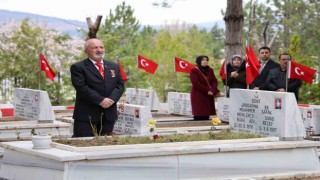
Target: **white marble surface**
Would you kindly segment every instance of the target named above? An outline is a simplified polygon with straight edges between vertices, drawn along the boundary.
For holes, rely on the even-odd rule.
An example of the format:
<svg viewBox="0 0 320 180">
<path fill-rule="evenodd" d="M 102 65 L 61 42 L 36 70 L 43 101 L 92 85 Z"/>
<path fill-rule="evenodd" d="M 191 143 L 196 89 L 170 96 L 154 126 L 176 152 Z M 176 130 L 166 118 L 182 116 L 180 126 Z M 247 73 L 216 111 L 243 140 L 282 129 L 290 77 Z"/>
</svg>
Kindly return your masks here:
<svg viewBox="0 0 320 180">
<path fill-rule="evenodd" d="M 239 131 L 261 134 L 280 137 L 285 140 L 292 140 L 303 139 L 306 134 L 301 116 L 295 97 L 293 93 L 264 91 L 240 89 L 230 89 L 230 100 L 231 107 L 230 120 L 229 124 L 231 129 Z"/>
<path fill-rule="evenodd" d="M 220 120 L 225 122 L 229 122 L 230 114 L 230 98 L 222 97 L 218 97 L 217 100 L 217 107 L 216 105 L 217 113 L 216 111 L 217 115 L 217 116 Z"/>
<path fill-rule="evenodd" d="M 174 114 L 190 116 L 192 116 L 191 103 L 190 97 L 190 93 L 169 92 L 168 92 L 168 96 L 167 100 L 169 105 L 169 113 Z"/>
<path fill-rule="evenodd" d="M 53 122 L 55 119 L 55 115 L 47 92 L 45 91 L 32 89 L 22 88 L 15 88 L 14 91 L 14 108 L 15 106 L 14 113 L 15 117 L 22 118 L 28 120 L 37 120 L 41 122 Z"/>
<path fill-rule="evenodd" d="M 320 106 L 318 105 L 310 105 L 307 107 L 299 106 L 299 110 L 300 110 L 303 122 L 305 126 L 305 128 L 309 128 L 312 127 L 312 129 L 316 135 L 320 135 Z"/>
<path fill-rule="evenodd" d="M 58 121 L 54 121 L 53 123 L 40 123 L 37 121 L 10 121 L 6 122 L 1 122 L 0 127 L 0 140 L 17 140 L 18 135 L 23 139 L 30 139 L 31 137 L 31 130 L 34 129 L 36 133 L 45 134 L 49 134 L 49 133 L 53 136 L 71 137 L 72 133 L 72 124 Z"/>
<path fill-rule="evenodd" d="M 242 177 L 273 177 L 283 175 L 302 174 L 319 173 L 320 169 L 320 164 L 315 146 L 320 146 L 320 142 L 308 141 L 279 141 L 278 138 L 265 138 L 263 139 L 231 140 L 204 142 L 193 142 L 140 145 L 123 146 L 122 148 L 110 148 L 80 152 L 74 152 L 53 148 L 46 150 L 36 150 L 32 149 L 31 142 L 27 141 L 23 142 L 10 142 L 0 143 L 5 149 L 3 161 L 0 172 L 0 177 L 11 179 L 40 179 L 45 177 L 44 172 L 48 177 L 48 179 L 75 179 L 79 180 L 88 178 L 98 180 L 107 178 L 112 179 L 159 179 L 231 179 Z"/>
<path fill-rule="evenodd" d="M 147 126 L 150 119 L 152 119 L 152 115 L 149 107 L 147 106 L 143 106 L 131 104 L 122 103 L 118 103 L 117 105 L 118 109 L 118 119 L 115 124 L 114 128 L 114 132 L 119 135 L 129 135 L 134 134 L 145 135 L 149 133 L 149 127 Z"/>
<path fill-rule="evenodd" d="M 148 89 L 130 88 L 126 88 L 125 97 L 126 97 L 125 101 L 130 104 L 132 104 L 144 106 L 148 106 L 150 109 L 151 110 L 158 110 L 159 108 L 159 99 L 155 90 Z"/>
</svg>

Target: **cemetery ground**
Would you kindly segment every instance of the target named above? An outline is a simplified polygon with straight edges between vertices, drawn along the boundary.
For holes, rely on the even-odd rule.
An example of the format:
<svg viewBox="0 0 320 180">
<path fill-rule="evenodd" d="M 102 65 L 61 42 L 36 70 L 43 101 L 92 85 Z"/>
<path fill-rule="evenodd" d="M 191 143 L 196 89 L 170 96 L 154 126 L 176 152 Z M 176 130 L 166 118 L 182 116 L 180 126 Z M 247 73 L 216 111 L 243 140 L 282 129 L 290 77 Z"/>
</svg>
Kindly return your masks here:
<svg viewBox="0 0 320 180">
<path fill-rule="evenodd" d="M 195 121 L 193 121 L 191 117 L 171 114 L 159 114 L 153 113 L 152 115 L 155 120 L 160 119 L 157 123 L 157 128 L 161 129 L 164 128 L 188 128 L 197 129 L 197 127 L 207 127 L 206 130 L 207 128 L 212 126 L 211 120 Z M 276 178 L 274 179 L 287 180 L 299 180 L 297 179 L 306 180 L 320 180 L 320 177 L 314 177 L 316 176 L 308 177 L 303 177 L 295 176 L 297 177 L 285 178 Z M 63 114 L 65 116 L 71 116 L 73 111 L 71 110 L 64 110 L 62 111 L 55 111 L 55 114 L 58 116 Z M 1 118 L 1 121 L 12 121 L 16 122 L 20 121 L 19 119 L 12 117 L 8 117 L 4 118 Z M 216 126 L 219 132 L 220 131 L 225 131 L 220 128 L 223 127 L 228 126 L 228 122 L 224 122 L 221 124 Z M 148 137 L 144 139 L 147 141 L 152 142 Z M 206 131 L 206 132 L 202 134 L 208 134 L 209 131 Z M 171 121 L 173 119 L 181 119 L 179 120 L 175 120 Z"/>
</svg>

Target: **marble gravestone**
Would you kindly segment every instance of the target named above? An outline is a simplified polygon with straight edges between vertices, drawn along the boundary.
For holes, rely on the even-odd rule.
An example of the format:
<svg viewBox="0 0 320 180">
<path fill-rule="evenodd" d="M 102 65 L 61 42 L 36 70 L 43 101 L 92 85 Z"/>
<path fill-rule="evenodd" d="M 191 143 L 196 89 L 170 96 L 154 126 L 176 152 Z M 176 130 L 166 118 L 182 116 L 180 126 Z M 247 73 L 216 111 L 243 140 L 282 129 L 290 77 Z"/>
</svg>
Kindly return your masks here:
<svg viewBox="0 0 320 180">
<path fill-rule="evenodd" d="M 49 97 L 46 91 L 30 89 L 22 88 L 15 88 L 14 93 L 14 113 L 15 117 L 27 120 L 37 120 L 40 124 L 41 122 L 46 123 L 52 123 L 55 119 L 55 117 L 53 109 L 50 102 Z"/>
<path fill-rule="evenodd" d="M 310 105 L 306 107 L 303 106 L 299 106 L 299 109 L 301 113 L 302 119 L 306 129 L 307 129 L 311 128 L 314 132 L 315 135 L 320 135 L 320 106 L 318 105 Z"/>
<path fill-rule="evenodd" d="M 231 109 L 229 125 L 231 129 L 239 131 L 278 137 L 282 140 L 301 140 L 307 135 L 295 97 L 293 93 L 251 90 L 239 89 L 230 89 L 230 101 Z"/>
<path fill-rule="evenodd" d="M 217 112 L 217 116 L 220 120 L 225 122 L 229 122 L 230 110 L 230 98 L 222 97 L 218 97 L 217 100 L 217 108 L 216 106 Z"/>
<path fill-rule="evenodd" d="M 126 99 L 125 101 L 130 104 L 140 105 L 142 106 L 146 106 L 150 107 L 150 110 L 153 111 L 157 111 L 159 108 L 159 100 L 157 94 L 154 90 L 143 89 L 133 88 L 126 88 L 126 93 L 125 91 Z"/>
<path fill-rule="evenodd" d="M 169 92 L 168 92 L 168 96 L 169 112 L 170 114 L 174 114 L 183 115 L 192 116 L 191 103 L 190 97 L 190 93 Z"/>
<path fill-rule="evenodd" d="M 119 104 L 117 104 L 119 116 L 118 114 L 118 119 L 115 124 L 114 128 L 114 132 L 117 134 L 122 135 L 129 135 L 133 134 L 142 135 L 147 135 L 149 132 L 149 127 L 147 126 L 150 119 L 152 119 L 152 115 L 149 107 L 147 106 L 134 105 L 130 104 L 118 103 Z"/>
</svg>

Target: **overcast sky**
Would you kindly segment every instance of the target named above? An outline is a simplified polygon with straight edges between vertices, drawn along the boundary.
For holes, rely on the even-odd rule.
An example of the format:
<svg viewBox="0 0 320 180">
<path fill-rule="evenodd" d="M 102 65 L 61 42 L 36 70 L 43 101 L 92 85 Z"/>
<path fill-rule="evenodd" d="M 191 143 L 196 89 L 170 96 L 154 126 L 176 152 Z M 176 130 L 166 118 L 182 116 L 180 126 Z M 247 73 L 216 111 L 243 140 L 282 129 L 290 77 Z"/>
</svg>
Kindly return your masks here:
<svg viewBox="0 0 320 180">
<path fill-rule="evenodd" d="M 153 0 L 125 0 L 125 2 L 135 10 L 134 15 L 143 25 L 148 25 L 170 24 L 178 20 L 180 22 L 195 23 L 210 22 L 222 20 L 221 9 L 226 10 L 227 0 L 177 0 L 171 8 L 156 7 L 152 5 Z M 103 15 L 104 18 L 108 14 L 110 9 L 114 10 L 117 5 L 122 3 L 124 0 L 0 0 L 0 9 L 25 12 L 60 18 L 75 20 L 85 21 L 86 17 L 90 17 L 94 18 L 98 15 Z"/>
</svg>

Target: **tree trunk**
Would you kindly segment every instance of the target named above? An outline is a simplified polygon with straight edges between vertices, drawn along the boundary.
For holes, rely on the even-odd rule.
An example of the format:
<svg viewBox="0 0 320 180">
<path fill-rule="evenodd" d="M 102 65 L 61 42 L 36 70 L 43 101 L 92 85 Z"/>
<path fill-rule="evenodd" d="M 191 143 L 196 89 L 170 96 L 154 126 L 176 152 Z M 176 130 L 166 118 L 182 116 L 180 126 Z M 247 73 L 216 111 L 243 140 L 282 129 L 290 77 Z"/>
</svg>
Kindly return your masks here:
<svg viewBox="0 0 320 180">
<path fill-rule="evenodd" d="M 224 18 L 225 22 L 226 29 L 225 34 L 225 45 L 226 61 L 227 59 L 229 63 L 231 58 L 233 54 L 238 54 L 242 55 L 242 34 L 243 22 L 244 18 L 242 8 L 242 0 L 227 0 L 227 8 L 226 13 Z"/>
</svg>

